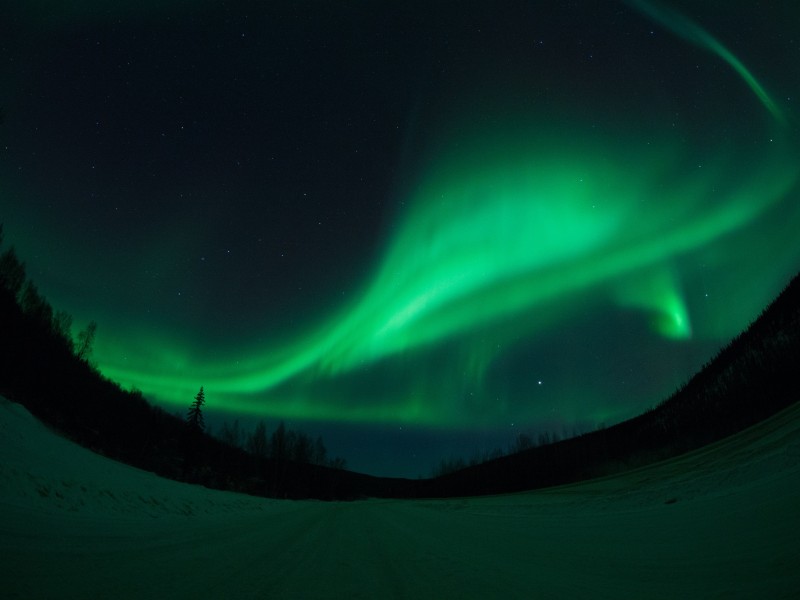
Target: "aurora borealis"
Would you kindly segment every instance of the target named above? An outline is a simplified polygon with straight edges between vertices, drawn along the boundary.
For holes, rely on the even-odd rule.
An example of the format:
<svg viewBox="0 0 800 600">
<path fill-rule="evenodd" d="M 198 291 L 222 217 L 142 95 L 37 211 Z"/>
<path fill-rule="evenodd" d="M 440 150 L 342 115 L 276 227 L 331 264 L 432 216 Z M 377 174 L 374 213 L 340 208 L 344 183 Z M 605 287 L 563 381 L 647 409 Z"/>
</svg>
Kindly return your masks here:
<svg viewBox="0 0 800 600">
<path fill-rule="evenodd" d="M 754 318 L 800 268 L 800 157 L 796 108 L 800 66 L 799 10 L 787 0 L 766 14 L 738 5 L 721 11 L 716 2 L 623 2 L 404 3 L 400 6 L 260 3 L 115 3 L 116 8 L 65 8 L 38 1 L 12 11 L 14 31 L 3 37 L 0 102 L 7 120 L 0 128 L 0 218 L 37 284 L 54 305 L 99 326 L 94 358 L 102 373 L 174 410 L 184 410 L 202 384 L 215 419 L 284 419 L 325 439 L 355 470 L 414 477 L 448 454 L 465 455 L 509 442 L 518 431 L 580 431 L 636 415 L 668 395 Z"/>
</svg>

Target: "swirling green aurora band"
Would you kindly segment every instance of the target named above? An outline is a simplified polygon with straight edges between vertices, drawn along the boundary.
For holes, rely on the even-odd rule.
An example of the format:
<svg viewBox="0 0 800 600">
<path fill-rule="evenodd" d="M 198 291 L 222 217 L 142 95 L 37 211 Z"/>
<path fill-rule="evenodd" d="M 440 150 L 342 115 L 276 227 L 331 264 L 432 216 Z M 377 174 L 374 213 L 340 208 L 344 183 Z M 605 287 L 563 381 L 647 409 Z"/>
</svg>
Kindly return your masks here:
<svg viewBox="0 0 800 600">
<path fill-rule="evenodd" d="M 98 340 L 97 360 L 103 373 L 119 382 L 136 386 L 164 402 L 185 406 L 201 382 L 220 408 L 282 418 L 330 419 L 353 422 L 469 425 L 469 415 L 455 413 L 452 401 L 427 399 L 431 386 L 404 384 L 397 395 L 385 389 L 362 401 L 344 399 L 318 382 L 335 382 L 391 360 L 424 361 L 430 348 L 450 342 L 459 348 L 458 357 L 439 378 L 478 381 L 498 354 L 518 340 L 560 321 L 599 294 L 623 307 L 641 309 L 651 316 L 654 333 L 678 340 L 701 334 L 705 324 L 693 324 L 680 283 L 689 255 L 740 230 L 785 196 L 797 178 L 797 167 L 786 153 L 788 142 L 781 136 L 788 118 L 744 64 L 706 30 L 674 10 L 642 0 L 630 0 L 626 3 L 674 34 L 716 55 L 736 72 L 770 114 L 772 145 L 743 170 L 735 167 L 731 153 L 720 148 L 717 158 L 690 174 L 684 168 L 681 148 L 671 137 L 645 148 L 633 140 L 589 138 L 564 127 L 467 137 L 420 180 L 374 274 L 354 300 L 321 326 L 278 348 L 251 351 L 220 361 L 199 361 L 188 347 L 154 333 L 137 353 L 131 338 Z M 435 393 L 447 393 L 447 386 L 439 381 Z M 490 143 L 492 152 L 474 151 Z"/>
</svg>

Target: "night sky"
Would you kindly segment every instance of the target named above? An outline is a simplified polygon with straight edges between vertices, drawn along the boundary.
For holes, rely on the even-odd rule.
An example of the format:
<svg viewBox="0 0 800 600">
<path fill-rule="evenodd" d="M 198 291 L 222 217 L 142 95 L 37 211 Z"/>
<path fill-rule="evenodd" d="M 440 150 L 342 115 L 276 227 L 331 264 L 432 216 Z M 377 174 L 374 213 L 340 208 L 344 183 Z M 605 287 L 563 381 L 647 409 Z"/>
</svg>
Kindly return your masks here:
<svg viewBox="0 0 800 600">
<path fill-rule="evenodd" d="M 239 418 L 248 427 L 261 418 L 323 436 L 331 454 L 344 456 L 351 468 L 379 475 L 426 476 L 441 457 L 464 456 L 507 444 L 519 433 L 586 431 L 636 415 L 666 397 L 751 321 L 800 268 L 800 8 L 795 0 L 775 1 L 759 12 L 745 3 L 688 0 L 661 4 L 631 1 L 368 2 L 102 1 L 71 3 L 30 0 L 5 7 L 0 31 L 0 220 L 32 278 L 53 305 L 74 315 L 76 331 L 92 319 L 99 325 L 93 358 L 101 372 L 172 411 L 184 412 L 203 384 L 212 425 Z"/>
</svg>

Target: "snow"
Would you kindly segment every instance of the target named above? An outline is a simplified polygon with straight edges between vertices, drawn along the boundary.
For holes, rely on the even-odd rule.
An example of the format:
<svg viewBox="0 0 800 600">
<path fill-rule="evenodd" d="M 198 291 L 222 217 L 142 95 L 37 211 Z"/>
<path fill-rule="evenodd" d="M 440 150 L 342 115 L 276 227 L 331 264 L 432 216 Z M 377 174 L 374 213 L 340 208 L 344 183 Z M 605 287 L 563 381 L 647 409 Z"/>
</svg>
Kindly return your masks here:
<svg viewBox="0 0 800 600">
<path fill-rule="evenodd" d="M 800 587 L 800 408 L 793 407 L 741 434 L 682 457 L 616 476 L 542 491 L 494 497 L 412 501 L 374 500 L 348 503 L 298 502 L 260 499 L 178 483 L 105 459 L 54 434 L 19 406 L 0 397 L 0 593 L 5 598 L 554 598 L 684 598 L 795 597 Z"/>
</svg>

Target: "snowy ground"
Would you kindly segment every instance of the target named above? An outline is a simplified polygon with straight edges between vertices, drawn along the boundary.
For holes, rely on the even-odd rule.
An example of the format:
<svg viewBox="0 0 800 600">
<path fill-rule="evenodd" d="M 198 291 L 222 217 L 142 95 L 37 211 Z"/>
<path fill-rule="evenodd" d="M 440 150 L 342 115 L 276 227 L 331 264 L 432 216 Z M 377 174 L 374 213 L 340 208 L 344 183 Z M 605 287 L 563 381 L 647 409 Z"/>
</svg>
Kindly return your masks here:
<svg viewBox="0 0 800 600">
<path fill-rule="evenodd" d="M 536 598 L 621 597 L 644 598 L 752 598 L 797 597 L 800 592 L 800 407 L 793 408 L 744 433 L 690 455 L 614 477 L 532 493 L 469 499 L 332 503 L 264 500 L 177 483 L 107 460 L 54 435 L 23 408 L 0 398 L 0 596 L 7 598 Z"/>
</svg>

